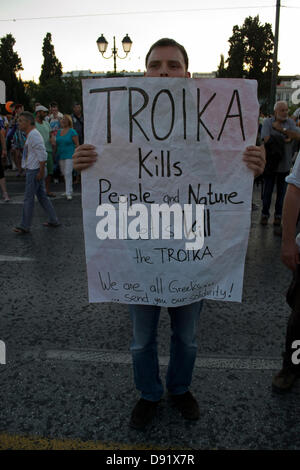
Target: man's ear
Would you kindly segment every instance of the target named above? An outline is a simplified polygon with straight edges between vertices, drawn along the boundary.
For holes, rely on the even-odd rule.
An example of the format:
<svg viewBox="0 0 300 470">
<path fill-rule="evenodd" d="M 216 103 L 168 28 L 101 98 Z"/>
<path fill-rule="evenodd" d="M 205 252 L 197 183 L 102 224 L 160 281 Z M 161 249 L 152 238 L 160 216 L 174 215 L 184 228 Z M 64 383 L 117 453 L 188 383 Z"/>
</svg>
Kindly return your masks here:
<svg viewBox="0 0 300 470">
<path fill-rule="evenodd" d="M 187 71 L 186 74 L 186 78 L 191 78 L 191 76 L 190 72 Z"/>
</svg>

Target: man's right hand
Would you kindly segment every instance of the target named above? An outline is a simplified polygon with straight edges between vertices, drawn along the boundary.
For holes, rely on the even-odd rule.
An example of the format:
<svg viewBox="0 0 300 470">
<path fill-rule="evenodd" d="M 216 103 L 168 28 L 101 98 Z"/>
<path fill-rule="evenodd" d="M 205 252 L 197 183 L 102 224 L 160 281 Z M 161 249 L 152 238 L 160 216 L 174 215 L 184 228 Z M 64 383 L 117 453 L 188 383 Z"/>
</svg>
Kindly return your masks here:
<svg viewBox="0 0 300 470">
<path fill-rule="evenodd" d="M 281 251 L 281 259 L 284 264 L 290 269 L 294 272 L 297 268 L 297 265 L 300 264 L 300 257 L 299 248 L 295 241 L 290 241 L 292 242 L 282 242 Z"/>
<path fill-rule="evenodd" d="M 79 171 L 85 170 L 86 169 L 93 165 L 96 161 L 98 156 L 93 145 L 85 144 L 84 144 L 77 147 L 73 155 L 73 166 L 74 170 Z"/>
</svg>

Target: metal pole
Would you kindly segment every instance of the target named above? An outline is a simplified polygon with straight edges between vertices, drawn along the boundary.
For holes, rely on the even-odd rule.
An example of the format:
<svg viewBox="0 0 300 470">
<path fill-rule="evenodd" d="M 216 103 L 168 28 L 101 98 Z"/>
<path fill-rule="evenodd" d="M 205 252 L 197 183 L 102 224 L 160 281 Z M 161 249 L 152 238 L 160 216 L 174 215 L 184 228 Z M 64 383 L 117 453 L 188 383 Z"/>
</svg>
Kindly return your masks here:
<svg viewBox="0 0 300 470">
<path fill-rule="evenodd" d="M 114 63 L 114 74 L 116 74 L 116 60 L 117 52 L 115 40 L 115 36 L 113 37 L 114 45 L 113 49 Z"/>
<path fill-rule="evenodd" d="M 277 0 L 276 7 L 276 20 L 275 27 L 274 48 L 273 61 L 272 76 L 271 83 L 270 104 L 270 114 L 273 114 L 274 106 L 276 98 L 277 73 L 277 60 L 278 48 L 279 32 L 279 28 L 280 6 L 280 0 Z"/>
</svg>

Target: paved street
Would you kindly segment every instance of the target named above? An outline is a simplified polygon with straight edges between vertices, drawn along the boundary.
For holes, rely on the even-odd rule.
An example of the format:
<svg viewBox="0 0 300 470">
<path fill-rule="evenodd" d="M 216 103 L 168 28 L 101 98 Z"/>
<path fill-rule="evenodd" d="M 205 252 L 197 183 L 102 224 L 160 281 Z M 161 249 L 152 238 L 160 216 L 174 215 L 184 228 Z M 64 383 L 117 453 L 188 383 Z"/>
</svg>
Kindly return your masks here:
<svg viewBox="0 0 300 470">
<path fill-rule="evenodd" d="M 159 406 L 157 417 L 144 433 L 129 428 L 128 423 L 131 410 L 139 396 L 134 386 L 129 350 L 131 339 L 131 327 L 126 306 L 115 304 L 88 304 L 80 189 L 77 185 L 73 201 L 67 201 L 62 195 L 64 188 L 62 184 L 52 186 L 58 197 L 52 200 L 62 224 L 59 228 L 53 229 L 42 227 L 45 217 L 41 208 L 36 204 L 32 233 L 25 236 L 15 235 L 11 229 L 20 222 L 24 185 L 24 178 L 9 177 L 7 182 L 11 203 L 0 203 L 0 252 L 1 298 L 0 339 L 6 343 L 6 365 L 0 364 L 0 449 L 4 448 L 8 436 L 74 440 L 131 449 L 151 447 L 155 449 L 169 448 L 192 449 L 300 449 L 300 424 L 299 420 L 300 380 L 288 395 L 275 395 L 271 389 L 271 380 L 274 373 L 280 367 L 287 319 L 289 312 L 284 295 L 290 281 L 290 272 L 280 263 L 279 254 L 281 238 L 273 233 L 273 226 L 262 227 L 259 223 L 260 211 L 253 211 L 251 231 L 246 263 L 243 304 L 205 301 L 199 329 L 199 350 L 191 391 L 198 397 L 202 418 L 196 423 L 185 422 L 176 410 L 164 399 Z M 159 328 L 159 346 L 162 377 L 166 370 L 169 345 L 169 320 L 167 311 L 163 308 Z M 255 188 L 254 202 L 259 205 L 260 189 Z"/>
</svg>

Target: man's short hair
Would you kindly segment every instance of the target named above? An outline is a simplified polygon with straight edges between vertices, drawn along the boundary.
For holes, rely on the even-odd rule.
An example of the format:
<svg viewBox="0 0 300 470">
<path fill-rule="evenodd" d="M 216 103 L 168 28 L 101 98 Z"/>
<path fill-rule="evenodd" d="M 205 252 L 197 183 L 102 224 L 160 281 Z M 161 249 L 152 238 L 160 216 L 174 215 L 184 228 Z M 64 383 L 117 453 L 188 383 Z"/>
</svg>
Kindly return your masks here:
<svg viewBox="0 0 300 470">
<path fill-rule="evenodd" d="M 153 49 L 160 47 L 166 47 L 170 46 L 173 47 L 177 47 L 183 55 L 186 68 L 187 71 L 188 69 L 189 61 L 187 53 L 184 47 L 180 44 L 174 40 L 169 38 L 162 38 L 153 44 L 150 48 L 146 56 L 145 61 L 146 66 L 147 68 L 147 63 L 150 55 Z"/>
<path fill-rule="evenodd" d="M 20 113 L 20 118 L 21 116 L 23 117 L 28 121 L 29 121 L 31 125 L 35 125 L 35 118 L 33 114 L 27 111 L 23 111 L 25 112 Z"/>
<path fill-rule="evenodd" d="M 277 106 L 280 104 L 284 104 L 288 106 L 287 102 L 283 100 L 280 100 L 276 102 L 274 106 L 274 111 L 276 111 Z"/>
<path fill-rule="evenodd" d="M 56 102 L 51 102 L 50 105 L 52 107 L 58 107 L 58 103 Z"/>
</svg>

